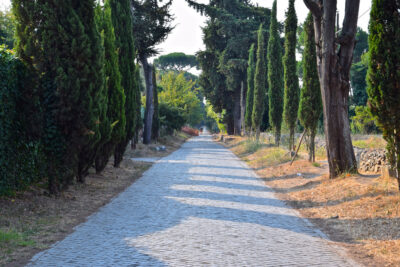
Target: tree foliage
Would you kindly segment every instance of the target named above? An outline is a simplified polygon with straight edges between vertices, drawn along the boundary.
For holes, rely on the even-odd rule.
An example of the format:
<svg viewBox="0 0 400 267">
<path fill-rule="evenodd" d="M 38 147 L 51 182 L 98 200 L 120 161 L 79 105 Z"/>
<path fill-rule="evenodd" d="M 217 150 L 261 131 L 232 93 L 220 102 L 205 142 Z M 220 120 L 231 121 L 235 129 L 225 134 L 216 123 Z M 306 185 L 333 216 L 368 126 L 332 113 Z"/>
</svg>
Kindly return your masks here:
<svg viewBox="0 0 400 267">
<path fill-rule="evenodd" d="M 352 94 L 351 101 L 350 105 L 357 106 L 365 106 L 367 102 L 368 97 L 366 87 L 367 89 L 367 84 L 366 80 L 368 65 L 368 33 L 359 28 L 358 27 L 356 37 L 356 45 L 353 54 L 353 63 L 351 68 L 350 75 L 352 90 Z"/>
<path fill-rule="evenodd" d="M 160 125 L 159 116 L 159 107 L 158 92 L 158 88 L 156 78 L 156 69 L 154 64 L 153 66 L 153 83 L 154 109 L 153 119 L 152 130 L 152 140 L 157 140 L 159 136 Z"/>
<path fill-rule="evenodd" d="M 0 45 L 4 44 L 7 48 L 12 49 L 14 46 L 14 42 L 15 26 L 14 17 L 11 11 L 12 10 L 3 10 L 5 11 L 0 10 Z"/>
<path fill-rule="evenodd" d="M 137 124 L 137 116 L 140 116 L 137 112 L 137 92 L 139 89 L 139 85 L 137 79 L 135 79 L 135 75 L 136 67 L 134 61 L 136 55 L 133 36 L 133 32 L 132 15 L 130 11 L 130 0 L 110 0 L 114 30 L 116 38 L 116 47 L 119 54 L 119 67 L 122 80 L 121 84 L 124 90 L 126 102 L 125 103 L 125 116 L 126 120 L 125 135 L 123 139 L 117 145 L 114 154 L 114 166 L 118 167 L 123 159 L 123 155 L 129 142 L 133 137 L 135 133 Z"/>
<path fill-rule="evenodd" d="M 168 35 L 173 29 L 171 25 L 173 18 L 169 10 L 173 0 L 166 1 L 163 5 L 159 5 L 163 0 L 131 0 L 133 24 L 132 32 L 135 37 L 135 43 L 137 51 L 137 56 L 143 67 L 146 86 L 146 104 L 144 122 L 143 143 L 148 145 L 151 141 L 152 129 L 152 122 L 154 114 L 154 106 L 152 76 L 152 67 L 148 62 L 148 58 L 157 54 L 158 52 L 155 48 L 156 45 L 165 40 Z"/>
<path fill-rule="evenodd" d="M 101 40 L 94 21 L 94 1 L 88 0 L 78 2 L 66 1 L 36 1 L 18 0 L 13 2 L 13 11 L 16 17 L 17 45 L 18 55 L 40 76 L 37 84 L 40 88 L 44 123 L 42 137 L 46 154 L 50 190 L 54 192 L 58 191 L 62 185 L 68 185 L 76 175 L 79 181 L 83 181 L 89 166 L 93 164 L 95 152 L 101 137 L 99 129 L 100 115 L 104 107 L 99 99 L 104 92 L 103 55 Z"/>
<path fill-rule="evenodd" d="M 0 104 L 1 108 L 0 113 L 0 195 L 10 195 L 14 194 L 15 190 L 23 189 L 33 183 L 41 180 L 46 173 L 46 164 L 42 143 L 39 136 L 34 128 L 35 124 L 40 124 L 41 120 L 40 115 L 40 108 L 38 101 L 36 88 L 32 88 L 32 78 L 35 77 L 24 64 L 9 51 L 0 46 Z"/>
<path fill-rule="evenodd" d="M 254 90 L 252 120 L 253 129 L 256 131 L 256 137 L 258 141 L 260 133 L 260 128 L 264 112 L 265 106 L 265 97 L 267 90 L 267 72 L 266 55 L 266 51 L 264 42 L 265 42 L 263 26 L 261 23 L 258 33 L 257 57 L 255 74 L 254 75 Z"/>
<path fill-rule="evenodd" d="M 356 106 L 355 109 L 355 115 L 351 118 L 352 122 L 351 127 L 352 127 L 352 131 L 356 133 L 367 134 L 375 134 L 379 132 L 379 130 L 375 122 L 375 118 L 374 117 L 367 106 Z"/>
<path fill-rule="evenodd" d="M 284 72 L 284 109 L 283 114 L 285 122 L 289 129 L 290 134 L 289 139 L 289 149 L 292 150 L 294 145 L 294 138 L 295 128 L 297 124 L 297 118 L 299 103 L 299 96 L 300 92 L 299 87 L 299 83 L 297 73 L 296 51 L 297 31 L 297 18 L 295 9 L 294 4 L 295 0 L 289 0 L 289 8 L 286 15 L 285 28 L 285 54 L 283 58 Z"/>
<path fill-rule="evenodd" d="M 104 111 L 103 118 L 100 122 L 105 129 L 102 132 L 102 137 L 103 141 L 96 156 L 95 164 L 96 170 L 98 173 L 104 170 L 110 157 L 113 153 L 115 149 L 115 146 L 125 138 L 125 128 L 126 124 L 125 109 L 125 96 L 124 91 L 121 85 L 121 76 L 119 68 L 118 56 L 115 42 L 116 41 L 113 24 L 112 23 L 110 0 L 107 0 L 102 9 L 99 5 L 97 8 L 97 25 L 102 34 L 104 43 L 105 59 L 104 67 L 106 78 L 106 84 L 105 82 L 106 91 L 105 100 L 107 107 Z"/>
<path fill-rule="evenodd" d="M 305 36 L 304 40 L 303 67 L 303 86 L 301 89 L 299 111 L 299 118 L 307 133 L 310 138 L 308 146 L 309 154 L 309 161 L 315 161 L 315 148 L 314 139 L 315 137 L 319 119 L 322 113 L 322 103 L 319 79 L 317 69 L 317 60 L 315 48 L 314 29 L 312 14 L 310 12 L 304 24 L 304 30 Z"/>
<path fill-rule="evenodd" d="M 249 133 L 252 129 L 252 118 L 254 98 L 254 87 L 255 67 L 256 69 L 255 62 L 256 62 L 255 57 L 255 46 L 253 43 L 250 48 L 249 55 L 247 74 L 247 89 L 246 102 L 245 123 L 245 124 Z"/>
<path fill-rule="evenodd" d="M 261 22 L 269 28 L 269 10 L 252 5 L 249 1 L 237 0 L 228 2 L 222 0 L 212 1 L 208 4 L 199 4 L 194 1 L 187 0 L 190 6 L 208 17 L 206 25 L 203 29 L 204 37 L 203 39 L 206 47 L 205 51 L 198 52 L 198 58 L 202 72 L 200 79 L 201 86 L 204 88 L 204 94 L 210 102 L 218 114 L 225 110 L 224 121 L 228 134 L 240 134 L 241 130 L 241 106 L 240 104 L 242 84 L 247 83 L 247 68 L 248 54 L 251 44 L 256 43 L 257 31 Z"/>
<path fill-rule="evenodd" d="M 369 107 L 377 122 L 383 132 L 383 137 L 387 142 L 387 149 L 389 161 L 396 171 L 400 190 L 400 105 L 400 88 L 399 84 L 400 76 L 399 68 L 400 56 L 400 5 L 398 1 L 382 0 L 373 0 L 372 4 L 369 28 L 370 35 L 369 36 L 369 59 L 368 76 L 367 80 L 368 84 Z"/>
<path fill-rule="evenodd" d="M 283 80 L 282 52 L 282 51 L 278 29 L 277 14 L 277 4 L 275 0 L 273 4 L 270 27 L 270 35 L 268 45 L 268 64 L 269 102 L 269 115 L 270 123 L 273 128 L 275 136 L 275 142 L 279 147 L 280 140 L 283 106 L 283 89 L 284 85 Z"/>
<path fill-rule="evenodd" d="M 154 65 L 158 68 L 165 71 L 168 70 L 174 70 L 179 72 L 184 70 L 185 69 L 190 69 L 196 67 L 198 67 L 198 62 L 196 56 L 192 55 L 186 55 L 185 53 L 175 52 L 176 53 L 172 53 L 165 55 L 161 56 L 154 60 Z"/>
<path fill-rule="evenodd" d="M 160 84 L 162 90 L 159 95 L 159 99 L 160 103 L 165 103 L 169 105 L 177 108 L 181 111 L 186 123 L 193 125 L 200 123 L 203 118 L 203 114 L 202 109 L 201 102 L 197 96 L 197 88 L 194 87 L 194 81 L 187 81 L 183 73 L 177 74 L 173 72 L 170 72 L 164 75 L 163 74 Z"/>
</svg>

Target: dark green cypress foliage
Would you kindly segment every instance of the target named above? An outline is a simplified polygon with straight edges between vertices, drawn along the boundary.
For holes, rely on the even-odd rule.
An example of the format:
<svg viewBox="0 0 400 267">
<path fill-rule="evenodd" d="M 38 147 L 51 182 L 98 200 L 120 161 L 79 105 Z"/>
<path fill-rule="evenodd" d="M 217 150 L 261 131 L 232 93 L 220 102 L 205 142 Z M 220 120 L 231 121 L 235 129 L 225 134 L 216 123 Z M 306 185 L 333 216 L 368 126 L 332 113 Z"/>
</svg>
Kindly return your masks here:
<svg viewBox="0 0 400 267">
<path fill-rule="evenodd" d="M 72 1 L 72 4 L 83 25 L 85 35 L 88 37 L 88 53 L 87 64 L 80 80 L 81 84 L 81 95 L 87 96 L 87 101 L 83 107 L 87 113 L 87 117 L 85 122 L 88 139 L 79 147 L 79 158 L 77 178 L 79 182 L 85 182 L 85 178 L 88 174 L 90 168 L 94 165 L 96 156 L 101 145 L 109 140 L 111 131 L 110 124 L 106 117 L 107 103 L 107 92 L 105 88 L 104 61 L 104 48 L 101 37 L 97 28 L 95 18 L 95 0 L 82 0 L 78 1 Z"/>
<path fill-rule="evenodd" d="M 107 136 L 102 135 L 102 139 L 103 141 L 96 156 L 95 165 L 97 173 L 103 171 L 107 164 L 111 155 L 113 154 L 115 147 L 125 136 L 125 127 L 126 123 L 125 112 L 125 98 L 124 91 L 121 85 L 121 75 L 119 70 L 118 57 L 115 42 L 114 28 L 112 24 L 110 1 L 106 1 L 103 10 L 98 6 L 96 15 L 98 27 L 101 30 L 104 37 L 105 62 L 106 88 L 107 109 L 103 111 L 106 118 L 101 121 L 101 128 L 102 125 L 106 127 L 104 132 Z"/>
<path fill-rule="evenodd" d="M 156 80 L 156 69 L 154 65 L 153 66 L 153 72 L 152 70 L 153 78 L 153 93 L 154 109 L 152 127 L 152 135 L 151 139 L 157 141 L 157 140 L 159 136 L 160 124 L 159 115 L 159 111 L 158 92 L 158 88 Z"/>
<path fill-rule="evenodd" d="M 42 99 L 42 109 L 44 113 L 44 124 L 42 136 L 48 164 L 49 189 L 53 192 L 57 192 L 61 186 L 70 183 L 75 176 L 84 177 L 85 170 L 93 161 L 93 153 L 100 138 L 99 127 L 99 119 L 101 112 L 101 107 L 99 99 L 103 89 L 102 60 L 102 51 L 101 40 L 94 22 L 94 1 L 89 0 L 83 1 L 55 1 L 34 1 L 21 0 L 13 2 L 13 7 L 18 17 L 18 52 L 40 76 L 40 83 Z M 88 152 L 86 156 L 82 154 Z"/>
<path fill-rule="evenodd" d="M 142 80 L 140 74 L 140 66 L 141 65 L 137 64 L 135 70 L 135 114 L 137 114 L 136 119 L 136 125 L 134 133 L 134 139 L 133 148 L 135 148 L 135 146 L 139 141 L 140 130 L 143 128 L 143 119 L 141 115 L 141 108 L 142 110 L 141 103 L 141 86 Z"/>
<path fill-rule="evenodd" d="M 368 85 L 367 90 L 369 98 L 369 106 L 372 113 L 375 117 L 380 128 L 382 129 L 384 138 L 387 142 L 387 152 L 389 161 L 396 173 L 400 190 L 400 87 L 399 83 L 400 77 L 399 67 L 400 57 L 400 5 L 398 1 L 388 0 L 373 0 L 372 4 L 369 28 L 369 51 L 370 55 L 367 81 Z"/>
<path fill-rule="evenodd" d="M 270 36 L 268 44 L 268 64 L 269 102 L 269 115 L 270 123 L 273 128 L 275 136 L 275 144 L 279 146 L 280 140 L 282 119 L 283 105 L 283 90 L 284 86 L 283 81 L 283 77 L 282 56 L 280 38 L 278 30 L 277 11 L 276 0 L 275 0 L 273 4 L 270 27 Z"/>
<path fill-rule="evenodd" d="M 245 121 L 245 125 L 247 129 L 246 129 L 249 134 L 252 130 L 252 119 L 253 107 L 254 91 L 254 87 L 255 65 L 255 48 L 253 43 L 249 51 L 249 56 L 247 72 L 247 93 L 246 102 Z"/>
<path fill-rule="evenodd" d="M 266 54 L 264 40 L 264 35 L 263 26 L 261 23 L 258 33 L 258 43 L 256 67 L 254 78 L 254 100 L 252 116 L 252 124 L 253 128 L 256 132 L 256 139 L 259 140 L 260 132 L 260 127 L 262 120 L 265 107 L 265 95 L 267 91 L 267 68 L 265 54 Z"/>
<path fill-rule="evenodd" d="M 295 0 L 289 0 L 289 7 L 286 15 L 287 17 L 285 23 L 285 54 L 283 58 L 284 70 L 284 118 L 290 132 L 289 141 L 289 150 L 292 150 L 294 145 L 294 137 L 295 129 L 297 122 L 297 118 L 299 103 L 299 96 L 300 92 L 299 87 L 299 83 L 297 73 L 296 51 L 297 33 L 297 20 L 296 13 L 294 5 Z"/>
<path fill-rule="evenodd" d="M 314 141 L 317 130 L 318 122 L 322 112 L 322 103 L 319 79 L 317 69 L 317 63 L 314 33 L 313 17 L 310 12 L 304 24 L 305 40 L 303 56 L 303 86 L 301 90 L 299 113 L 299 118 L 306 131 L 310 138 L 308 146 L 309 152 L 309 161 L 315 161 L 315 146 Z"/>
<path fill-rule="evenodd" d="M 125 131 L 125 135 L 122 141 L 117 144 L 114 154 L 114 166 L 119 167 L 128 143 L 133 137 L 136 129 L 137 115 L 136 100 L 138 85 L 135 81 L 135 71 L 136 67 L 134 62 L 135 56 L 134 40 L 133 38 L 131 8 L 129 0 L 110 0 L 114 30 L 115 32 L 117 50 L 119 54 L 119 67 L 122 78 L 122 86 L 124 90 L 126 98 L 125 107 L 126 126 Z"/>
</svg>

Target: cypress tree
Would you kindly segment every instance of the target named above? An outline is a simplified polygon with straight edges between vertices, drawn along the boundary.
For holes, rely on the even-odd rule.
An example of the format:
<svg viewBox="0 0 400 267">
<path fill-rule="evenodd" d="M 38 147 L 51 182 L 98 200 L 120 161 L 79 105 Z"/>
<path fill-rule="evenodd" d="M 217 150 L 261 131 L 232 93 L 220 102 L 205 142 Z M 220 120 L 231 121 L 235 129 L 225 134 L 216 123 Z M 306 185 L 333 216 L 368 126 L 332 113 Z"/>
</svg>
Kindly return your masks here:
<svg viewBox="0 0 400 267">
<path fill-rule="evenodd" d="M 111 132 L 110 124 L 106 117 L 107 104 L 108 100 L 105 88 L 104 61 L 104 48 L 101 37 L 96 25 L 95 16 L 95 0 L 82 0 L 76 2 L 72 1 L 76 11 L 83 25 L 85 33 L 88 37 L 89 43 L 88 64 L 86 67 L 87 73 L 81 79 L 82 86 L 80 91 L 89 91 L 80 93 L 88 94 L 88 100 L 86 108 L 88 115 L 88 119 L 86 123 L 89 133 L 87 143 L 80 147 L 79 152 L 77 178 L 79 182 L 84 183 L 90 168 L 94 165 L 96 156 L 101 145 L 109 140 Z"/>
<path fill-rule="evenodd" d="M 289 7 L 286 15 L 287 17 L 285 23 L 285 54 L 283 58 L 284 70 L 284 113 L 283 113 L 286 124 L 288 127 L 290 132 L 289 141 L 289 150 L 292 150 L 294 145 L 294 137 L 295 129 L 297 122 L 297 117 L 299 105 L 299 83 L 297 73 L 296 51 L 297 33 L 297 20 L 296 13 L 294 5 L 295 0 L 289 0 Z"/>
<path fill-rule="evenodd" d="M 116 46 L 119 53 L 119 67 L 122 78 L 122 86 L 124 89 L 126 99 L 125 106 L 126 125 L 124 138 L 116 146 L 114 154 L 114 166 L 118 168 L 122 160 L 128 143 L 133 137 L 135 132 L 137 119 L 136 97 L 137 95 L 138 85 L 135 79 L 135 73 L 136 69 L 134 61 L 135 57 L 135 52 L 133 35 L 133 31 L 130 1 L 128 0 L 110 0 L 113 24 L 116 38 Z"/>
<path fill-rule="evenodd" d="M 45 149 L 50 191 L 57 192 L 62 186 L 70 183 L 76 175 L 82 183 L 85 173 L 85 169 L 93 163 L 93 154 L 100 139 L 99 123 L 102 106 L 99 100 L 103 90 L 103 63 L 101 39 L 94 22 L 94 1 L 90 0 L 80 1 L 37 1 L 19 0 L 13 2 L 13 8 L 18 21 L 17 32 L 18 39 L 17 46 L 18 53 L 40 76 L 40 82 L 43 116 L 43 125 L 42 140 Z"/>
<path fill-rule="evenodd" d="M 282 54 L 281 49 L 280 38 L 278 30 L 277 13 L 277 4 L 275 0 L 273 4 L 271 16 L 270 31 L 270 36 L 268 44 L 268 64 L 269 102 L 269 114 L 270 124 L 273 128 L 275 136 L 275 144 L 279 146 L 280 141 L 281 129 L 283 106 L 283 86 L 284 88 L 283 79 Z"/>
<path fill-rule="evenodd" d="M 99 173 L 105 169 L 110 157 L 113 153 L 116 145 L 123 140 L 125 133 L 126 118 L 125 117 L 125 97 L 123 89 L 121 85 L 121 75 L 119 69 L 117 49 L 116 51 L 114 28 L 112 24 L 110 1 L 108 0 L 104 3 L 104 8 L 102 11 L 99 5 L 97 11 L 97 24 L 104 37 L 105 62 L 106 88 L 107 109 L 103 111 L 105 114 L 105 119 L 101 120 L 101 125 L 109 128 L 109 133 L 107 128 L 104 131 L 109 137 L 102 136 L 103 141 L 96 156 L 95 164 L 96 172 Z"/>
<path fill-rule="evenodd" d="M 142 80 L 140 74 L 140 67 L 137 63 L 135 70 L 135 114 L 137 114 L 136 119 L 136 126 L 134 130 L 134 138 L 133 147 L 131 148 L 135 148 L 135 146 L 139 141 L 139 133 L 140 131 L 143 127 L 143 119 L 141 115 L 141 108 L 142 110 L 141 103 L 141 86 Z"/>
<path fill-rule="evenodd" d="M 260 126 L 262 121 L 265 105 L 265 101 L 264 101 L 267 88 L 266 74 L 267 74 L 265 55 L 266 51 L 265 50 L 264 37 L 263 26 L 261 23 L 258 33 L 258 42 L 257 57 L 256 68 L 254 78 L 254 100 L 252 116 L 252 122 L 253 128 L 256 132 L 256 138 L 258 142 L 260 133 Z"/>
<path fill-rule="evenodd" d="M 317 69 L 317 60 L 316 56 L 314 32 L 313 17 L 310 12 L 304 24 L 305 39 L 303 55 L 303 86 L 301 90 L 299 113 L 299 120 L 306 130 L 308 135 L 310 138 L 308 146 L 309 152 L 309 161 L 315 162 L 315 146 L 314 141 L 320 116 L 322 112 L 322 103 L 319 79 Z"/>
<path fill-rule="evenodd" d="M 153 91 L 154 111 L 153 116 L 152 131 L 152 135 L 151 139 L 153 140 L 157 140 L 159 136 L 160 121 L 159 118 L 159 109 L 158 94 L 158 90 L 156 78 L 156 69 L 154 64 L 153 67 L 153 72 L 152 70 L 153 76 L 152 75 L 153 83 Z"/>
<path fill-rule="evenodd" d="M 398 1 L 388 0 L 373 0 L 372 4 L 369 28 L 369 48 L 370 54 L 367 81 L 368 84 L 367 91 L 369 98 L 369 107 L 383 133 L 383 137 L 387 142 L 387 153 L 389 161 L 392 167 L 396 172 L 399 188 L 400 190 L 400 87 L 399 83 L 400 77 L 399 67 L 400 57 L 400 15 L 399 13 L 400 5 Z"/>
<path fill-rule="evenodd" d="M 255 65 L 255 51 L 254 53 L 255 46 L 253 43 L 249 51 L 249 56 L 247 72 L 247 82 L 248 86 L 247 93 L 246 102 L 245 123 L 247 130 L 248 133 L 251 133 L 252 129 L 252 119 L 253 107 L 254 91 L 254 87 Z"/>
</svg>

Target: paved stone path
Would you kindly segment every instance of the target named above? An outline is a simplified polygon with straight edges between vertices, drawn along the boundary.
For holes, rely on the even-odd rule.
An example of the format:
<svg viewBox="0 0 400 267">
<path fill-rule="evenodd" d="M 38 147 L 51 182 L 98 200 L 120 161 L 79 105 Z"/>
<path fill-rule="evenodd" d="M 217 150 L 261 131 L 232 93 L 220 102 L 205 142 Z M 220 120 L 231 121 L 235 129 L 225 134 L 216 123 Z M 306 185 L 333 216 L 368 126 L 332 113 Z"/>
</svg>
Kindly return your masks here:
<svg viewBox="0 0 400 267">
<path fill-rule="evenodd" d="M 171 155 L 156 162 L 139 180 L 82 224 L 69 236 L 49 249 L 35 256 L 28 266 L 229 266 L 351 266 L 355 265 L 337 254 L 324 238 L 294 211 L 279 200 L 273 194 L 249 168 L 228 150 L 211 141 L 211 136 L 204 135 L 192 139 Z"/>
</svg>

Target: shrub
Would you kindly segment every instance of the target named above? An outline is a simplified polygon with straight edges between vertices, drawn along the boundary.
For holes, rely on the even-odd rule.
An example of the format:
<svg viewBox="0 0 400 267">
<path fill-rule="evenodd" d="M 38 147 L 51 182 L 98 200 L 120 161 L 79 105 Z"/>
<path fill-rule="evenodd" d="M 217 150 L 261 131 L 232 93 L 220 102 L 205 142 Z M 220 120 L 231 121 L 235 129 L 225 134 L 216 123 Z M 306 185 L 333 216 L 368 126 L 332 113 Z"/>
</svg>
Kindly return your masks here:
<svg viewBox="0 0 400 267">
<path fill-rule="evenodd" d="M 371 113 L 367 106 L 356 106 L 355 109 L 355 114 L 356 115 L 351 118 L 352 121 L 351 126 L 353 133 L 359 133 L 366 134 L 376 133 L 380 132 Z"/>
<path fill-rule="evenodd" d="M 183 132 L 188 134 L 192 136 L 199 136 L 199 130 L 186 126 L 181 129 L 182 131 Z"/>
<path fill-rule="evenodd" d="M 33 183 L 38 181 L 45 176 L 44 169 L 45 164 L 42 146 L 36 130 L 40 121 L 39 114 L 39 106 L 34 94 L 35 90 L 31 90 L 30 74 L 24 64 L 14 56 L 12 52 L 0 47 L 0 104 L 1 108 L 0 113 L 0 195 L 10 195 L 16 190 L 21 189 Z"/>
<path fill-rule="evenodd" d="M 162 135 L 169 135 L 173 134 L 174 130 L 179 130 L 183 127 L 185 123 L 185 119 L 180 109 L 176 107 L 168 105 L 168 104 L 161 102 L 159 105 L 159 111 L 160 121 L 161 131 L 160 131 Z"/>
</svg>

